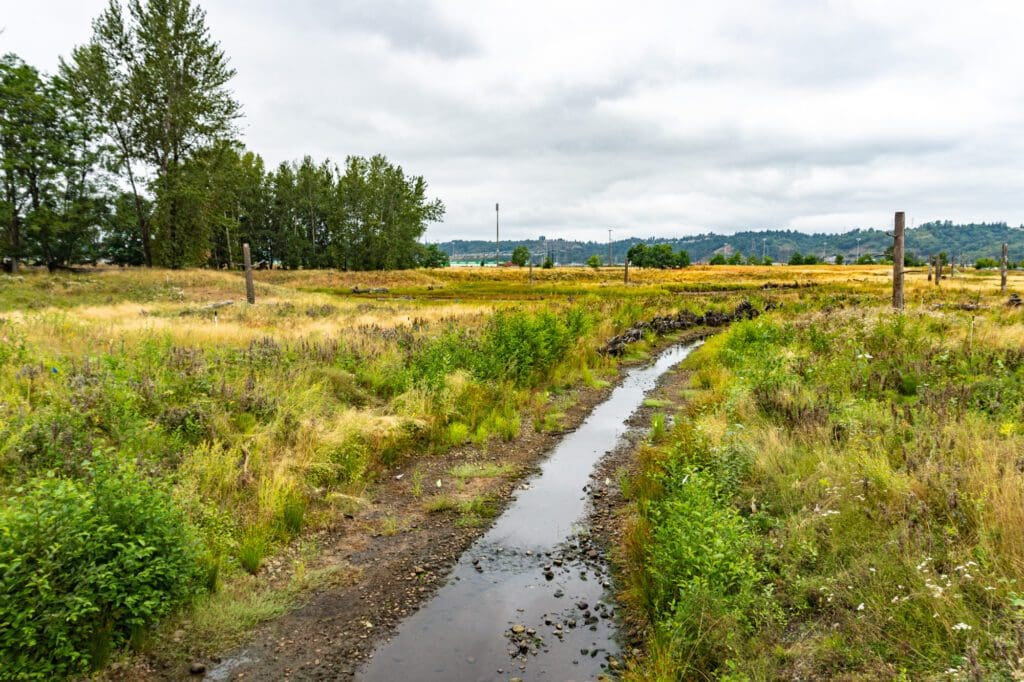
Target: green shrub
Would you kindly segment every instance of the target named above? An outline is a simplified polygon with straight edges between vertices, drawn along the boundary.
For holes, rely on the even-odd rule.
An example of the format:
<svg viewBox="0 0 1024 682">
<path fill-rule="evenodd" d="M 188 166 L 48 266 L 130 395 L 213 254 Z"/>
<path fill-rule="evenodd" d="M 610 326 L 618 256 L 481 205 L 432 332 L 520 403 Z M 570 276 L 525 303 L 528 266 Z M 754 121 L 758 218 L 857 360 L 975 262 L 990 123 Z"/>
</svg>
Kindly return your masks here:
<svg viewBox="0 0 1024 682">
<path fill-rule="evenodd" d="M 542 376 L 564 356 L 577 332 L 571 328 L 556 315 L 547 311 L 532 315 L 520 311 L 496 313 L 488 323 L 477 358 L 474 374 L 483 379 L 507 379 L 519 385 L 529 385 Z"/>
<path fill-rule="evenodd" d="M 4 661 L 0 679 L 49 679 L 80 674 L 103 664 L 109 651 L 130 639 L 194 593 L 200 583 L 198 553 L 193 534 L 168 494 L 130 469 L 106 464 L 93 469 L 91 489 L 81 482 L 51 476 L 30 480 L 0 505 L 0 660 Z"/>
<path fill-rule="evenodd" d="M 698 589 L 703 593 L 732 599 L 744 606 L 751 598 L 760 576 L 752 553 L 753 537 L 744 519 L 722 499 L 722 495 L 710 477 L 696 469 L 681 467 L 671 475 L 674 480 L 664 497 L 652 503 L 647 514 L 653 530 L 649 570 L 654 579 L 653 604 L 655 612 L 675 611 L 678 603 L 687 599 L 691 592 Z"/>
<path fill-rule="evenodd" d="M 448 329 L 438 337 L 427 342 L 413 357 L 410 364 L 410 372 L 415 383 L 437 392 L 444 387 L 447 376 L 458 369 L 468 368 L 471 363 L 474 346 L 474 341 L 465 334 L 453 329 Z"/>
</svg>

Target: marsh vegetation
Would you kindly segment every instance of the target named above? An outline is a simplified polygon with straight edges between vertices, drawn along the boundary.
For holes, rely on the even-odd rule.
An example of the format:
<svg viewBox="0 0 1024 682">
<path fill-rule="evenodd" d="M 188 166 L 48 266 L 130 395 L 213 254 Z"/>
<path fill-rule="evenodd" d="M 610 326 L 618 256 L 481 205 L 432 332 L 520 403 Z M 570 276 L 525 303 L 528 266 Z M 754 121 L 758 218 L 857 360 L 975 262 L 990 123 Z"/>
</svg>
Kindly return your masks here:
<svg viewBox="0 0 1024 682">
<path fill-rule="evenodd" d="M 411 471 L 402 488 L 421 513 L 469 528 L 486 526 L 503 504 L 486 482 L 520 475 L 501 449 L 528 433 L 559 431 L 575 386 L 604 387 L 615 380 L 618 361 L 597 352 L 604 342 L 640 320 L 680 311 L 731 310 L 742 297 L 781 304 L 762 318 L 737 323 L 688 359 L 692 383 L 682 394 L 647 404 L 675 418 L 658 418 L 639 473 L 629 483 L 633 522 L 620 556 L 625 598 L 648 640 L 649 655 L 630 663 L 629 676 L 660 679 L 694 675 L 799 676 L 1014 675 L 1020 655 L 1022 547 L 1022 311 L 1005 305 L 991 273 L 970 272 L 937 288 L 911 275 L 905 315 L 883 308 L 888 280 L 885 268 L 714 267 L 671 271 L 638 270 L 628 288 L 612 269 L 536 270 L 532 286 L 523 272 L 491 269 L 349 274 L 293 271 L 257 272 L 258 305 L 240 303 L 241 276 L 224 272 L 99 270 L 83 275 L 29 273 L 0 280 L 0 483 L 3 487 L 0 612 L 5 674 L 39 679 L 80 674 L 135 652 L 173 657 L 230 646 L 258 622 L 277 616 L 311 586 L 359 581 L 358 572 L 316 565 L 318 530 L 363 523 L 381 538 L 417 531 L 401 515 L 362 517 L 378 486 L 396 466 Z M 415 470 L 456 448 L 491 455 L 443 465 L 444 490 Z M 633 345 L 627 357 L 642 357 L 650 338 Z M 384 286 L 386 295 L 350 293 Z"/>
</svg>

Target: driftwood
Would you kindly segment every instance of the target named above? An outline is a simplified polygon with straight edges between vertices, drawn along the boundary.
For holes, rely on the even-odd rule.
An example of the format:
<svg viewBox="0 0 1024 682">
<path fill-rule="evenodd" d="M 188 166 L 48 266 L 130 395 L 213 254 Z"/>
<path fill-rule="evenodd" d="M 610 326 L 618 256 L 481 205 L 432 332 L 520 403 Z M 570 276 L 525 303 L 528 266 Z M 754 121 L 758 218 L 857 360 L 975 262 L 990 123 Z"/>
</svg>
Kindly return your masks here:
<svg viewBox="0 0 1024 682">
<path fill-rule="evenodd" d="M 388 293 L 389 289 L 385 287 L 365 288 L 365 289 L 358 286 L 351 287 L 351 294 L 381 294 Z"/>
</svg>

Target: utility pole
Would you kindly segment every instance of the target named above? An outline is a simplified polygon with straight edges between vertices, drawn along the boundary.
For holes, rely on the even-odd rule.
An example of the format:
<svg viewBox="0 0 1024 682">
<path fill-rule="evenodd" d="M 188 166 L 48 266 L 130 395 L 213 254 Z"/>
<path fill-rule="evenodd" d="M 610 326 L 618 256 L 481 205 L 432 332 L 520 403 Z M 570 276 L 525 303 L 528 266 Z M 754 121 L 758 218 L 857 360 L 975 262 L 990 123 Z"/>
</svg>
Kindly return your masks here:
<svg viewBox="0 0 1024 682">
<path fill-rule="evenodd" d="M 903 211 L 895 212 L 894 228 L 893 263 L 893 292 L 892 305 L 895 310 L 904 310 L 904 249 L 905 215 Z"/>
<path fill-rule="evenodd" d="M 613 265 L 612 250 L 612 230 L 610 227 L 608 230 L 608 264 L 609 266 Z"/>
<path fill-rule="evenodd" d="M 495 207 L 496 215 L 496 266 L 500 266 L 500 239 L 499 216 L 499 205 L 496 201 Z"/>
<path fill-rule="evenodd" d="M 764 263 L 766 259 L 766 243 L 767 239 L 766 238 L 762 238 L 762 263 Z"/>
</svg>

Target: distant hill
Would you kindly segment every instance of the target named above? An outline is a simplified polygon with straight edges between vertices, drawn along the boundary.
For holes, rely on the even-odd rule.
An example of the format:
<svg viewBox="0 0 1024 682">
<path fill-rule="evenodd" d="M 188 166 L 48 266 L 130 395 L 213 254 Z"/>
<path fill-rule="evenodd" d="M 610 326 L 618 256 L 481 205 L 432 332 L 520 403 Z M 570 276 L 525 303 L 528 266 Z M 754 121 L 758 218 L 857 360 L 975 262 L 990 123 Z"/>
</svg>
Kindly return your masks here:
<svg viewBox="0 0 1024 682">
<path fill-rule="evenodd" d="M 633 238 L 611 242 L 615 263 L 621 263 L 630 247 L 637 243 L 655 244 L 668 243 L 676 250 L 686 249 L 694 262 L 706 262 L 718 251 L 760 255 L 764 253 L 777 262 L 786 262 L 795 251 L 829 258 L 841 253 L 847 260 L 855 259 L 858 254 L 870 253 L 876 256 L 892 245 L 892 239 L 885 231 L 876 229 L 859 229 L 839 234 L 809 234 L 788 230 L 748 231 L 725 235 L 711 233 L 677 238 Z M 1024 257 L 1024 227 L 1010 227 L 1006 223 L 954 224 L 949 221 L 930 222 L 907 230 L 906 247 L 908 253 L 920 257 L 944 251 L 951 257 L 955 255 L 958 261 L 972 263 L 980 257 L 998 258 L 1003 241 L 1009 244 L 1010 258 L 1018 262 Z M 593 254 L 607 260 L 608 243 L 591 242 L 541 238 L 533 240 L 501 241 L 502 260 L 509 258 L 514 247 L 525 246 L 539 259 L 551 251 L 557 263 L 584 263 Z M 439 247 L 458 261 L 494 260 L 495 246 L 493 241 L 456 240 L 440 243 Z"/>
</svg>

